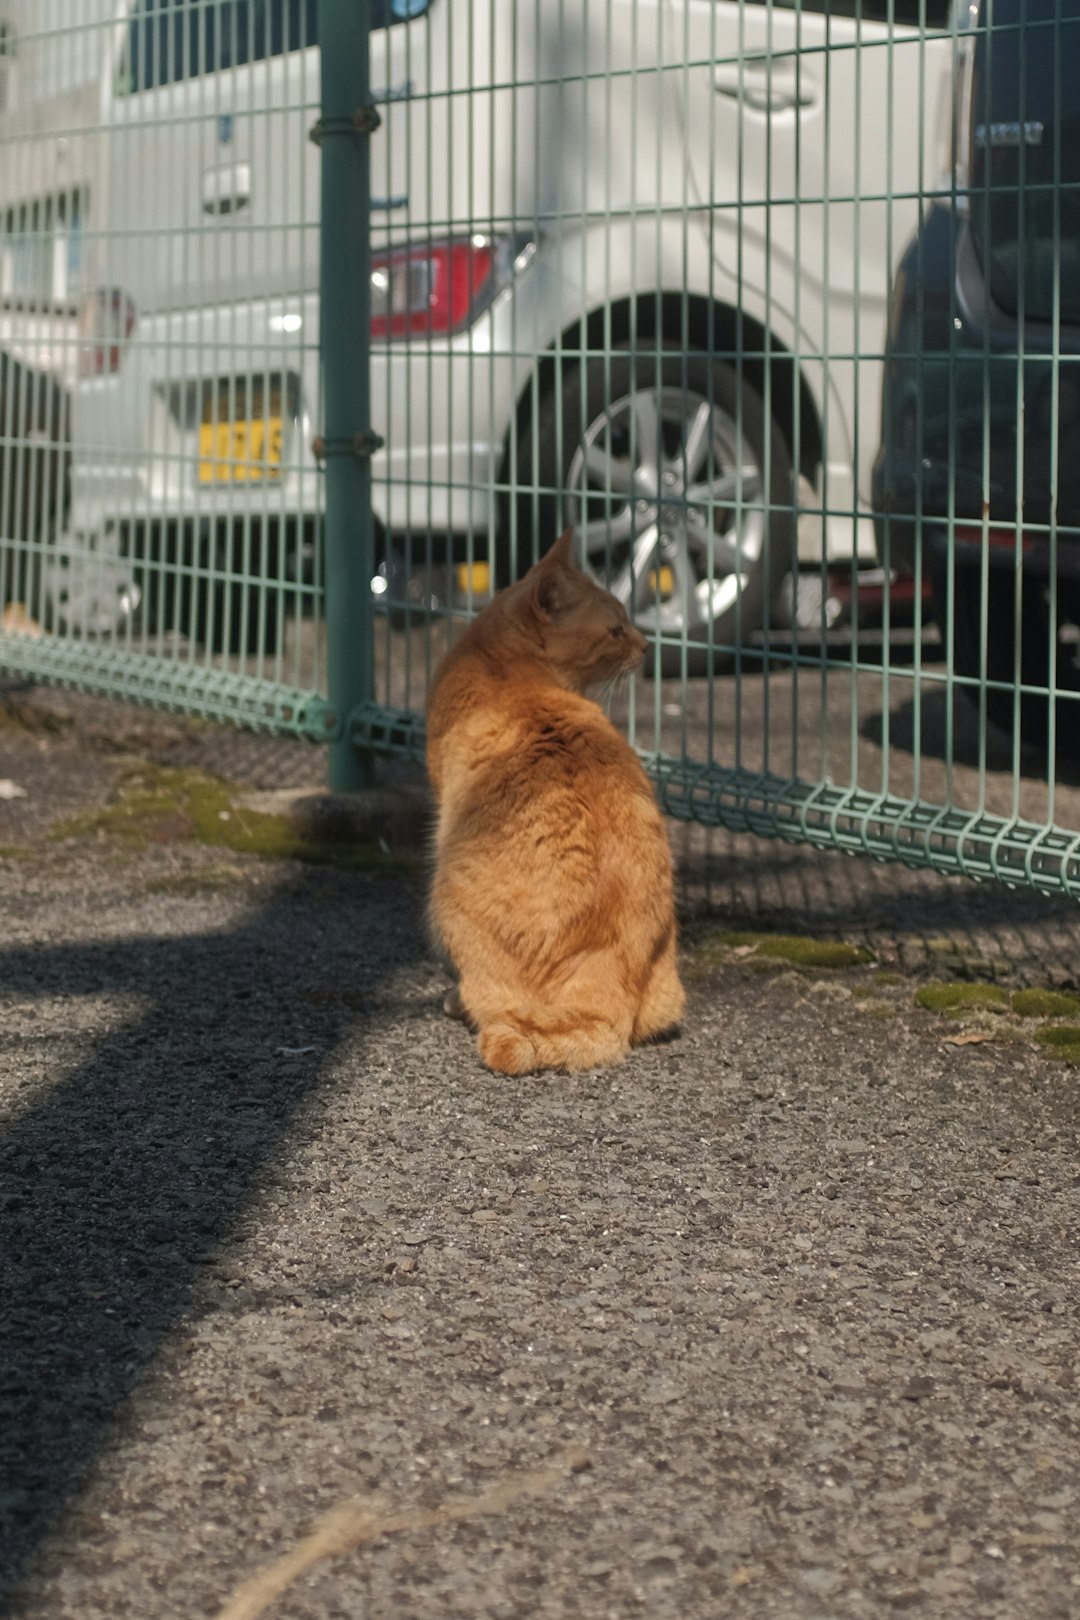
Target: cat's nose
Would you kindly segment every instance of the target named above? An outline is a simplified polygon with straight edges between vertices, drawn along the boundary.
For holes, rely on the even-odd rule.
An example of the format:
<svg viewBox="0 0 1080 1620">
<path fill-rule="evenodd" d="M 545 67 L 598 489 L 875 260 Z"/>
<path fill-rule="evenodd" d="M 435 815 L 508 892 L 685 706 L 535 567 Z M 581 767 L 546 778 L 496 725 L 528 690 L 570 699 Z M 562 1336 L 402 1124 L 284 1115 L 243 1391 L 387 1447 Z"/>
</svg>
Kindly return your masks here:
<svg viewBox="0 0 1080 1620">
<path fill-rule="evenodd" d="M 631 626 L 629 633 L 630 644 L 639 660 L 643 657 L 649 646 L 647 638 L 635 628 Z"/>
</svg>

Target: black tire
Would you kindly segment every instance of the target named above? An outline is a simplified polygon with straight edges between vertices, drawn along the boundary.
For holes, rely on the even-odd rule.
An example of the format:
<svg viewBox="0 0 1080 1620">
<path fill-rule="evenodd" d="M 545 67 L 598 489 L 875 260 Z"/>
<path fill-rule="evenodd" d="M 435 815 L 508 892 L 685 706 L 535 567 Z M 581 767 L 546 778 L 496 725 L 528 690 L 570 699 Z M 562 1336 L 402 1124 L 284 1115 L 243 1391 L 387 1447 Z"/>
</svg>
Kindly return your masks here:
<svg viewBox="0 0 1080 1620">
<path fill-rule="evenodd" d="M 239 656 L 274 655 L 280 644 L 284 627 L 283 593 L 289 588 L 281 570 L 281 549 L 276 532 L 252 525 L 247 541 L 242 525 L 221 519 L 214 529 L 197 536 L 186 523 L 138 525 L 124 539 L 123 552 L 141 595 L 141 613 L 148 635 L 174 629 L 212 653 Z"/>
<path fill-rule="evenodd" d="M 1017 656 L 1016 580 L 1012 572 L 993 568 L 988 573 L 986 608 L 986 679 L 1004 686 L 985 686 L 986 718 L 1011 737 L 1018 717 L 1022 743 L 1044 749 L 1048 742 L 1052 709 L 1056 717 L 1056 744 L 1064 754 L 1080 755 L 1080 697 L 1080 669 L 1077 634 L 1080 623 L 1080 591 L 1059 583 L 1056 624 L 1051 623 L 1050 594 L 1047 583 L 1035 575 L 1023 578 L 1019 623 L 1020 646 Z M 956 563 L 952 598 L 953 668 L 956 675 L 979 682 L 982 645 L 982 581 L 979 566 Z M 946 646 L 950 610 L 946 567 L 940 562 L 931 574 L 935 617 Z M 1050 688 L 1051 646 L 1056 641 L 1055 683 L 1058 695 L 1054 706 L 1047 691 L 1021 691 L 1018 706 L 1014 700 L 1017 672 L 1022 687 Z M 980 687 L 965 687 L 964 697 L 977 708 L 980 701 Z"/>
<path fill-rule="evenodd" d="M 61 528 L 69 497 L 70 462 L 69 397 L 51 375 L 22 365 L 5 351 L 0 351 L 0 435 L 8 442 L 0 457 L 0 532 L 7 541 L 0 549 L 0 612 L 7 610 L 14 621 L 47 628 L 47 603 L 43 594 L 43 545 L 49 545 Z"/>
<path fill-rule="evenodd" d="M 0 553 L 0 607 L 19 605 L 34 609 L 40 584 L 40 554 L 16 548 L 17 544 L 34 538 L 49 539 L 57 530 L 68 504 L 71 455 L 68 395 L 51 374 L 24 366 L 5 351 L 0 349 L 0 435 L 6 442 L 0 458 L 0 532 L 10 543 Z"/>
<path fill-rule="evenodd" d="M 258 586 L 234 587 L 230 606 L 231 614 L 228 628 L 227 649 L 230 654 L 244 656 L 271 655 L 277 652 L 280 639 L 279 610 L 279 589 L 272 584 L 265 592 Z M 222 590 L 218 606 L 219 624 L 224 611 L 224 590 Z"/>
<path fill-rule="evenodd" d="M 212 652 L 240 656 L 273 655 L 277 650 L 280 638 L 278 590 L 273 584 L 267 589 L 265 607 L 261 603 L 262 587 L 232 583 L 231 589 L 224 581 L 189 580 L 185 578 L 168 594 L 160 622 L 166 628 L 175 627 L 182 634 Z M 159 617 L 152 604 L 147 626 L 152 632 L 157 628 Z"/>
<path fill-rule="evenodd" d="M 220 523 L 213 536 L 211 551 L 218 574 L 233 576 L 210 581 L 197 580 L 179 615 L 179 629 L 214 652 L 238 656 L 272 655 L 277 651 L 281 634 L 279 545 L 263 525 L 252 525 L 246 537 L 243 526 Z M 242 582 L 245 575 L 265 580 L 266 585 Z"/>
<path fill-rule="evenodd" d="M 40 622 L 40 559 L 25 549 L 11 545 L 0 548 L 0 612 L 7 611 L 14 622 Z"/>
<path fill-rule="evenodd" d="M 568 522 L 593 538 L 607 525 L 608 543 L 592 565 L 600 578 L 623 597 L 642 629 L 667 632 L 674 643 L 663 648 L 662 665 L 673 670 L 681 667 L 684 634 L 692 666 L 721 662 L 760 628 L 773 595 L 791 566 L 794 483 L 788 446 L 776 422 L 768 419 L 757 390 L 730 365 L 697 351 L 686 354 L 667 347 L 660 350 L 616 348 L 609 357 L 563 365 L 561 389 L 554 380 L 534 413 L 524 412 L 507 472 L 516 477 L 516 492 L 504 501 L 495 561 L 497 585 L 504 585 L 525 571 Z M 697 593 L 685 587 L 672 609 L 658 596 L 664 573 L 653 564 L 646 577 L 653 582 L 654 606 L 642 601 L 641 575 L 629 570 L 629 551 L 644 544 L 631 509 L 647 503 L 589 487 L 584 446 L 593 454 L 603 432 L 610 466 L 626 466 L 639 453 L 641 434 L 628 435 L 627 424 L 642 396 L 653 401 L 665 478 L 679 466 L 688 469 L 685 451 L 694 414 L 701 408 L 706 423 L 708 476 L 698 487 L 731 484 L 737 477 L 741 503 L 727 508 L 716 494 L 697 505 L 686 494 L 696 486 L 692 475 L 667 499 L 661 490 L 654 505 L 660 545 L 684 548 L 682 580 L 697 579 Z M 753 489 L 745 474 L 752 463 L 758 481 Z M 719 556 L 738 560 L 725 574 Z M 611 538 L 630 524 L 625 541 Z M 742 515 L 736 549 L 736 510 Z M 725 443 L 732 449 L 729 463 L 722 454 Z"/>
</svg>

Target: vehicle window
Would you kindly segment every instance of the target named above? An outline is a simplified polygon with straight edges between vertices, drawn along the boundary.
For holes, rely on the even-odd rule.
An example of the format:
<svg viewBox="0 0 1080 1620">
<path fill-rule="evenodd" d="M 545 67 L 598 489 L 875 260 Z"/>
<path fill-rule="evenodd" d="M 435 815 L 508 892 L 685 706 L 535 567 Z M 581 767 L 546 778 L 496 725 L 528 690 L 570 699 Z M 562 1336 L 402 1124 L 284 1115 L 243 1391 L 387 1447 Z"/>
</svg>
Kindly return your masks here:
<svg viewBox="0 0 1080 1620">
<path fill-rule="evenodd" d="M 234 68 L 318 44 L 318 0 L 139 0 L 132 13 L 115 93 L 134 94 L 223 69 Z M 431 0 L 371 0 L 371 27 L 387 27 L 424 13 Z"/>
<path fill-rule="evenodd" d="M 1078 150 L 1075 76 L 1080 47 L 1080 0 L 996 0 L 993 6 L 983 3 L 976 29 L 971 82 L 971 154 L 969 184 L 969 230 L 994 305 L 1008 317 L 1052 326 L 1056 319 L 1071 326 L 1080 320 L 1080 154 Z"/>
<path fill-rule="evenodd" d="M 0 210 L 0 299 L 5 305 L 41 309 L 70 305 L 82 293 L 84 276 L 83 252 L 86 199 L 79 189 L 68 192 L 25 200 Z"/>
<path fill-rule="evenodd" d="M 317 43 L 317 0 L 141 0 L 132 13 L 117 88 L 119 94 L 133 94 L 226 68 L 237 67 Z"/>
<path fill-rule="evenodd" d="M 832 16 L 886 24 L 892 21 L 897 27 L 923 28 L 932 30 L 949 28 L 952 5 L 951 0 L 771 0 L 777 9 L 801 10 Z"/>
</svg>

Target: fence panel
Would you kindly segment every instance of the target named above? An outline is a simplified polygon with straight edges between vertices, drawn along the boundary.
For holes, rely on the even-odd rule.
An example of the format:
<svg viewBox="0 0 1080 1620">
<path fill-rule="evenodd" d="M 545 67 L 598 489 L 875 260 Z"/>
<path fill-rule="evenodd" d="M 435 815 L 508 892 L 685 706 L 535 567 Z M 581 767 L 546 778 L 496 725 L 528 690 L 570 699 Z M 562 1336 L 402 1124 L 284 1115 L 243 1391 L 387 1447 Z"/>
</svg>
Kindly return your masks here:
<svg viewBox="0 0 1080 1620">
<path fill-rule="evenodd" d="M 437 656 L 493 587 L 513 579 L 571 522 L 582 559 L 621 596 L 654 643 L 646 679 L 617 704 L 673 815 L 1054 891 L 1080 888 L 1077 693 L 1077 523 L 1080 170 L 1070 130 L 1080 105 L 1064 65 L 1080 50 L 1077 0 L 988 0 L 956 11 L 944 0 L 582 0 L 431 4 L 405 29 L 372 28 L 373 77 L 389 85 L 388 117 L 373 143 L 373 415 L 388 447 L 376 464 L 375 508 L 387 537 L 378 700 L 352 724 L 357 744 L 419 755 L 424 693 Z"/>
<path fill-rule="evenodd" d="M 0 660 L 34 674 L 332 740 L 337 783 L 359 782 L 370 753 L 422 754 L 424 697 L 436 660 L 495 588 L 519 576 L 569 522 L 583 563 L 620 594 L 653 643 L 644 679 L 612 700 L 675 816 L 1060 892 L 1080 889 L 1080 484 L 1080 80 L 1080 0 L 517 0 L 130 0 L 12 1 L 15 34 L 0 37 L 0 288 L 4 382 Z M 332 130 L 315 146 L 321 21 Z M 323 244 L 325 389 L 318 363 L 320 230 Z"/>
<path fill-rule="evenodd" d="M 327 732 L 321 474 L 312 452 L 319 410 L 319 152 L 307 139 L 320 107 L 316 0 L 11 0 L 6 36 L 0 133 L 0 400 L 2 517 L 0 523 L 0 663 L 28 674 L 238 723 L 322 737 Z"/>
</svg>

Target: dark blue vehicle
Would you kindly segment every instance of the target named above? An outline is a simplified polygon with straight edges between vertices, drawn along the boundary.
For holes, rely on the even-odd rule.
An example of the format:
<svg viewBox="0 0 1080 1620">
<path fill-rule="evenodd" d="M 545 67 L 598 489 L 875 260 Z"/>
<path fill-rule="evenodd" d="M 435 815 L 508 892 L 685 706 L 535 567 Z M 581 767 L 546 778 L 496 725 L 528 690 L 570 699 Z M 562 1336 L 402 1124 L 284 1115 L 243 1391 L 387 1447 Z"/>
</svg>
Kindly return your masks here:
<svg viewBox="0 0 1080 1620">
<path fill-rule="evenodd" d="M 877 536 L 882 565 L 902 572 L 912 567 L 919 546 L 942 638 L 952 643 L 954 672 L 986 684 L 986 713 L 1007 731 L 1019 723 L 1025 742 L 1045 743 L 1053 716 L 1059 744 L 1080 752 L 1080 0 L 975 0 L 960 40 L 954 143 L 954 187 L 931 206 L 895 277 L 886 356 L 881 447 L 873 475 Z"/>
</svg>

